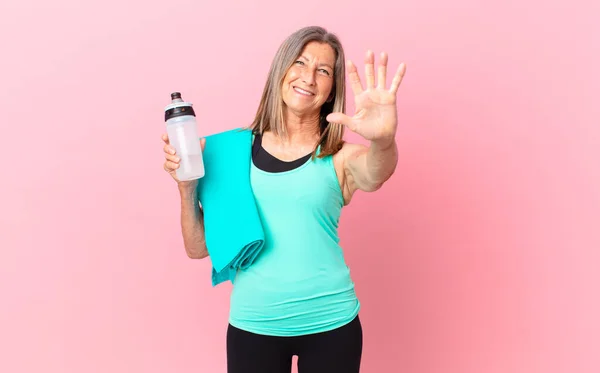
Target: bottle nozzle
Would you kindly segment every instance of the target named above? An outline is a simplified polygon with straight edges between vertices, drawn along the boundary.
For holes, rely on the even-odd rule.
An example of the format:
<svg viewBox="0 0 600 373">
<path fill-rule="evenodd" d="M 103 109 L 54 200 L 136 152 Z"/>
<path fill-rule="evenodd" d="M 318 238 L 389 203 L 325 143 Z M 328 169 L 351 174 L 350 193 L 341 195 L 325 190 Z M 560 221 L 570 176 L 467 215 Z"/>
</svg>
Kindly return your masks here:
<svg viewBox="0 0 600 373">
<path fill-rule="evenodd" d="M 181 93 L 179 92 L 174 92 L 172 93 L 171 94 L 171 102 L 174 103 L 183 102 L 183 99 L 181 97 Z"/>
</svg>

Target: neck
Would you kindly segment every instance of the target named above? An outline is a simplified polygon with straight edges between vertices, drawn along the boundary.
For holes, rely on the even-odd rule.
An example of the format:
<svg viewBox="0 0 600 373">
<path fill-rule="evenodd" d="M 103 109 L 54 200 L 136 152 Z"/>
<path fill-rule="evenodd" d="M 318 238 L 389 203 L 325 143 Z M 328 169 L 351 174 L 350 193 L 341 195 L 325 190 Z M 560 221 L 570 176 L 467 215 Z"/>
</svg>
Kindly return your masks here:
<svg viewBox="0 0 600 373">
<path fill-rule="evenodd" d="M 284 115 L 284 122 L 286 127 L 287 135 L 286 142 L 293 143 L 297 143 L 314 142 L 319 137 L 320 129 L 320 111 L 307 115 L 297 115 L 289 110 L 285 110 Z"/>
</svg>

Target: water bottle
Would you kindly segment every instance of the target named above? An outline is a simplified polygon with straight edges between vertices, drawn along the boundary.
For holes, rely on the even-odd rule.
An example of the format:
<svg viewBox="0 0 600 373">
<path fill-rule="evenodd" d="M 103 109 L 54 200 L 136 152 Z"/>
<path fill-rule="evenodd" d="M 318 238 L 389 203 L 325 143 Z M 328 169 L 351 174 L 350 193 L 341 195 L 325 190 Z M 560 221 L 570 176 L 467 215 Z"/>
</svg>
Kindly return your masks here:
<svg viewBox="0 0 600 373">
<path fill-rule="evenodd" d="M 176 171 L 177 178 L 181 181 L 187 181 L 202 178 L 205 172 L 201 148 L 194 111 L 191 103 L 183 101 L 179 92 L 175 92 L 171 94 L 171 103 L 165 107 L 165 118 L 167 133 L 170 144 L 176 149 L 176 154 L 180 159 L 180 166 Z"/>
</svg>

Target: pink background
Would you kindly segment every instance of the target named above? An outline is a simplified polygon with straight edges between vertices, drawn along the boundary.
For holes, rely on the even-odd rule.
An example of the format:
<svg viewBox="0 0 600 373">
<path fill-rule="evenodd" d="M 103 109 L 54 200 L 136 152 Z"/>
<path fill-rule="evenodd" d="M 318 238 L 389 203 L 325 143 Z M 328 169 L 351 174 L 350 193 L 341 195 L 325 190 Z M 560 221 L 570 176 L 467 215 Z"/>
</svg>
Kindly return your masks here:
<svg viewBox="0 0 600 373">
<path fill-rule="evenodd" d="M 192 261 L 185 256 L 179 231 L 179 204 L 176 186 L 162 168 L 163 107 L 176 89 L 196 105 L 201 129 L 209 133 L 247 124 L 254 114 L 272 56 L 281 41 L 294 30 L 308 24 L 322 24 L 340 35 L 349 57 L 360 62 L 366 49 L 388 50 L 393 66 L 405 60 L 409 70 L 399 93 L 399 132 L 400 162 L 395 176 L 376 194 L 359 194 L 342 216 L 341 237 L 363 306 L 361 315 L 365 331 L 364 372 L 525 373 L 600 372 L 600 137 L 598 23 L 599 6 L 593 1 L 497 1 L 455 0 L 350 2 L 342 1 L 87 1 L 4 1 L 0 7 L 0 92 L 3 168 L 0 190 L 0 372 L 90 373 L 97 372 L 224 372 L 229 285 L 210 287 L 210 261 Z"/>
</svg>

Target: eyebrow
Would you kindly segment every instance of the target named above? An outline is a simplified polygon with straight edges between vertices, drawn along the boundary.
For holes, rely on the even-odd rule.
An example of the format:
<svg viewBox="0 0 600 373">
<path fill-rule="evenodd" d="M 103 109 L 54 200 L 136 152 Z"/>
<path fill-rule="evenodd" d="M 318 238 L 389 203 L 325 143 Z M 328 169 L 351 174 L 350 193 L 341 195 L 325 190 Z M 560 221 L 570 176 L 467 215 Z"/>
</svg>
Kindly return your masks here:
<svg viewBox="0 0 600 373">
<path fill-rule="evenodd" d="M 318 66 L 324 66 L 328 67 L 332 70 L 334 70 L 334 68 L 330 65 L 326 63 L 322 63 Z M 303 55 L 298 58 L 301 58 L 305 60 L 308 61 L 310 60 Z"/>
</svg>

